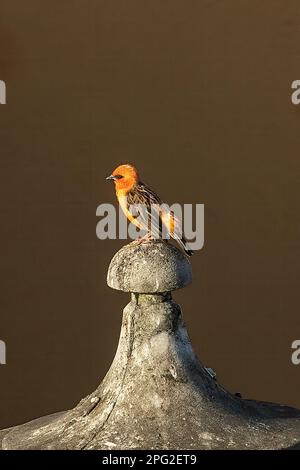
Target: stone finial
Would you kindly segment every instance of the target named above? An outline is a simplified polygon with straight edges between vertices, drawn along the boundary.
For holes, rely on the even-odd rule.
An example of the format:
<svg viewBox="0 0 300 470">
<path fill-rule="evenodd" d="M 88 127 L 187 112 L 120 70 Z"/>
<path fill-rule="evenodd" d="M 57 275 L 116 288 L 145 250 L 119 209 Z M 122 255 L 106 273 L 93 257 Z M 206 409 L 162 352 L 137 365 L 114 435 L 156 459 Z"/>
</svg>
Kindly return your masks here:
<svg viewBox="0 0 300 470">
<path fill-rule="evenodd" d="M 124 310 L 120 338 L 115 357 L 108 373 L 95 391 L 80 401 L 76 407 L 68 411 L 44 417 L 0 432 L 3 449 L 166 449 L 275 449 L 296 448 L 300 447 L 300 411 L 284 406 L 250 400 L 245 400 L 228 392 L 218 383 L 212 369 L 203 367 L 194 353 L 183 319 L 181 309 L 172 299 L 170 291 L 182 287 L 191 282 L 191 266 L 185 256 L 174 247 L 162 242 L 153 242 L 145 244 L 125 246 L 114 256 L 109 268 L 108 283 L 111 287 L 132 293 L 131 300 Z M 215 312 L 221 316 L 225 312 Z"/>
<path fill-rule="evenodd" d="M 159 293 L 171 291 L 184 287 L 189 284 L 192 280 L 191 264 L 187 256 L 172 245 L 161 241 L 156 242 L 126 245 L 117 252 L 111 261 L 108 271 L 107 280 L 108 285 L 112 288 L 118 290 L 135 293 Z"/>
</svg>

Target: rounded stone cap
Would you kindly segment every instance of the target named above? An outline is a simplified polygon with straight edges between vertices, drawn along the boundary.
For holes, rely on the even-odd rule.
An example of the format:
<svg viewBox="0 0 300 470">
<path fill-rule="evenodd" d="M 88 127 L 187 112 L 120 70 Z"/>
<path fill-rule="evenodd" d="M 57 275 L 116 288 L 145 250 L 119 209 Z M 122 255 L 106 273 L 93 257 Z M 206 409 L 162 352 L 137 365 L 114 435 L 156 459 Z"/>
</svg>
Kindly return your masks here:
<svg viewBox="0 0 300 470">
<path fill-rule="evenodd" d="M 181 288 L 191 283 L 192 279 L 191 265 L 190 262 L 185 254 L 169 243 L 157 240 L 136 245 L 130 244 L 123 247 L 115 254 L 110 263 L 108 271 L 107 280 L 108 286 L 114 289 L 127 292 L 140 293 L 157 293 L 171 291 Z"/>
</svg>

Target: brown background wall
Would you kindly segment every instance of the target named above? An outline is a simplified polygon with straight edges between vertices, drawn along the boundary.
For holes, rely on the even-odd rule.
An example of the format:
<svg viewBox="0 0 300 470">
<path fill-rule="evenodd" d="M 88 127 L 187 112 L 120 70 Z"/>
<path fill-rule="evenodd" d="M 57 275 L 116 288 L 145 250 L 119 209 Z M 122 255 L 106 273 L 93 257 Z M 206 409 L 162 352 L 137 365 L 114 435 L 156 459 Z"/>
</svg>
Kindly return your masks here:
<svg viewBox="0 0 300 470">
<path fill-rule="evenodd" d="M 299 280 L 300 256 L 299 219 L 300 135 L 299 128 L 300 108 L 290 104 L 291 82 L 300 78 L 300 4 L 298 0 L 212 0 L 166 1 L 34 0 L 1 0 L 0 31 L 0 78 L 7 82 L 7 105 L 0 107 L 1 178 L 0 191 L 1 249 L 0 339 L 7 342 L 7 365 L 0 367 L 0 428 L 72 406 L 83 396 L 94 389 L 109 367 L 117 344 L 122 309 L 129 299 L 127 295 L 110 290 L 105 284 L 109 260 L 123 242 L 97 240 L 95 211 L 100 202 L 114 202 L 113 187 L 103 179 L 118 163 L 131 161 L 137 165 L 144 180 L 157 190 L 166 202 L 206 203 L 205 248 L 193 257 L 194 284 L 174 296 L 183 307 L 185 318 L 194 346 L 203 362 L 217 371 L 219 381 L 228 389 L 248 397 L 299 406 L 300 366 L 292 366 L 290 359 L 292 341 L 299 338 Z"/>
</svg>

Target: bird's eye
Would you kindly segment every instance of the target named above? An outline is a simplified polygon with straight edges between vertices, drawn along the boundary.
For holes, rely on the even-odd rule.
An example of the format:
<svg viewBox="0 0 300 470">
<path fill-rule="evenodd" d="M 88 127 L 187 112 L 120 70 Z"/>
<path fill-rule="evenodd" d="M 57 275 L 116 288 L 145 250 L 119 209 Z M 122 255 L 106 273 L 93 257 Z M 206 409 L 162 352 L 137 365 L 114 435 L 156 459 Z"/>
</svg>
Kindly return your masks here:
<svg viewBox="0 0 300 470">
<path fill-rule="evenodd" d="M 115 175 L 115 179 L 119 179 L 118 180 L 123 178 L 123 176 L 118 174 L 119 175 Z"/>
</svg>

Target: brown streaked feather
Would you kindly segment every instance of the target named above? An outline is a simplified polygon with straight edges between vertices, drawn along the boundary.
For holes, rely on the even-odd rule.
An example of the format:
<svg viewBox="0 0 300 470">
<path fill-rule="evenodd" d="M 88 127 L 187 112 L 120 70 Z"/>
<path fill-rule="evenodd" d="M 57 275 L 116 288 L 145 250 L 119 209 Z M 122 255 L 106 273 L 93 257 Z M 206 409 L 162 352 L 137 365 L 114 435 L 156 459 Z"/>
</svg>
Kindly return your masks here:
<svg viewBox="0 0 300 470">
<path fill-rule="evenodd" d="M 127 193 L 127 198 L 129 206 L 130 205 L 138 204 L 142 204 L 146 206 L 147 207 L 151 208 L 151 205 L 160 204 L 162 204 L 162 202 L 158 195 L 148 186 L 140 181 L 133 189 Z"/>
<path fill-rule="evenodd" d="M 179 221 L 174 216 L 173 212 L 162 209 L 161 211 L 159 208 L 163 203 L 159 197 L 150 187 L 139 181 L 126 195 L 126 199 L 120 197 L 118 198 L 124 212 L 130 221 L 143 230 L 149 231 L 155 229 L 155 236 L 160 237 L 162 236 L 162 226 L 164 225 L 172 238 L 177 241 L 177 242 L 186 253 L 190 255 L 192 252 L 187 248 L 185 239 L 178 229 L 179 225 Z M 129 206 L 142 205 L 146 208 L 148 218 L 147 220 L 143 218 L 143 214 L 137 212 L 136 216 L 139 216 L 139 222 L 136 218 L 132 211 L 130 213 Z M 157 207 L 157 222 L 153 220 L 151 210 L 156 210 L 155 207 Z"/>
<path fill-rule="evenodd" d="M 162 202 L 158 195 L 149 187 L 145 183 L 139 182 L 132 190 L 127 193 L 127 200 L 128 206 L 143 205 L 146 210 L 146 214 L 140 213 L 139 215 L 142 220 L 142 224 L 144 229 L 150 231 L 152 230 L 153 235 L 161 238 L 162 230 L 162 221 L 160 216 L 159 209 L 155 210 L 155 207 L 160 206 Z M 152 215 L 151 210 L 155 211 L 157 215 L 157 222 L 153 219 Z M 156 231 L 153 234 L 153 228 Z M 143 217 L 145 214 L 146 218 Z"/>
</svg>

